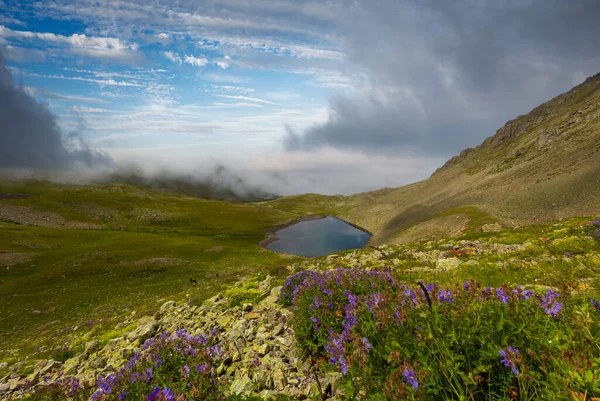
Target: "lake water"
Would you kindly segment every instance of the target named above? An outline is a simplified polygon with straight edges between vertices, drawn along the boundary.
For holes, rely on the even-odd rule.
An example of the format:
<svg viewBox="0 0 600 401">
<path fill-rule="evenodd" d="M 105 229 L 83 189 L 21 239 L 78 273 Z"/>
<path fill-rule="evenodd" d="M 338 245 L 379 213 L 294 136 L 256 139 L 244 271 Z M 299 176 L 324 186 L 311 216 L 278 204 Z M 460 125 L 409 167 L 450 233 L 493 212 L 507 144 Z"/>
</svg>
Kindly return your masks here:
<svg viewBox="0 0 600 401">
<path fill-rule="evenodd" d="M 282 229 L 275 232 L 275 234 L 279 239 L 268 244 L 267 248 L 273 251 L 292 254 L 309 257 L 318 256 L 322 256 L 348 249 L 362 248 L 372 236 L 370 234 L 334 217 L 326 217 L 319 219 L 299 222 L 291 226 Z"/>
</svg>

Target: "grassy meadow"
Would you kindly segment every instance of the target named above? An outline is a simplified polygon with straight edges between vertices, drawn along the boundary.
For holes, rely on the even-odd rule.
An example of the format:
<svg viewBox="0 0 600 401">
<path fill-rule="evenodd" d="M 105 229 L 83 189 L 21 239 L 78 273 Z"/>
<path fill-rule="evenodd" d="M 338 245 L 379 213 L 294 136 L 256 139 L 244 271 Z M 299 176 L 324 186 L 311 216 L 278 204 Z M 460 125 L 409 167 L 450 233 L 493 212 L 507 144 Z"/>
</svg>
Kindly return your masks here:
<svg viewBox="0 0 600 401">
<path fill-rule="evenodd" d="M 290 199 L 280 206 L 264 203 L 243 204 L 201 199 L 152 191 L 126 185 L 92 186 L 69 186 L 38 182 L 0 184 L 0 193 L 28 194 L 32 197 L 0 199 L 0 302 L 2 309 L 0 322 L 0 359 L 14 361 L 30 353 L 39 358 L 50 356 L 62 344 L 83 331 L 107 332 L 108 338 L 115 323 L 132 314 L 152 313 L 164 299 L 187 299 L 198 303 L 243 276 L 265 271 L 276 275 L 283 268 L 299 258 L 269 251 L 257 245 L 265 238 L 265 228 L 290 222 L 302 215 L 332 212 L 331 208 L 320 204 Z M 189 282 L 192 277 L 198 284 Z"/>
</svg>

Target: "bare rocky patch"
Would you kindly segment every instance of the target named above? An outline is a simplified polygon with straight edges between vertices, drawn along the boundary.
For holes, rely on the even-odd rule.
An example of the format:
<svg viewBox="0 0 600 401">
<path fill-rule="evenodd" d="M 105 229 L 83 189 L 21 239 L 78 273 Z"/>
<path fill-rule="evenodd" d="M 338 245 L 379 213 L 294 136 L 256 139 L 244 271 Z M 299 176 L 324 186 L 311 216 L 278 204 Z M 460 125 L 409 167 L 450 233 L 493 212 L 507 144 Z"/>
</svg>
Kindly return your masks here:
<svg viewBox="0 0 600 401">
<path fill-rule="evenodd" d="M 100 206 L 92 203 L 85 203 L 78 205 L 81 209 L 90 219 L 95 220 L 109 220 L 113 219 L 116 213 L 112 210 Z"/>
<path fill-rule="evenodd" d="M 185 260 L 176 258 L 162 257 L 154 257 L 140 260 L 133 262 L 133 265 L 138 266 L 159 266 L 163 267 L 170 266 L 174 266 L 188 264 L 189 262 Z"/>
<path fill-rule="evenodd" d="M 224 247 L 222 246 L 214 246 L 210 248 L 204 250 L 204 252 L 220 252 L 224 250 Z"/>
<path fill-rule="evenodd" d="M 59 214 L 53 212 L 36 210 L 29 207 L 6 204 L 0 204 L 0 220 L 13 223 L 30 226 L 38 226 L 58 228 L 81 229 L 98 229 L 102 227 L 96 224 L 74 221 L 69 221 Z"/>
<path fill-rule="evenodd" d="M 32 252 L 19 253 L 4 251 L 0 251 L 0 266 L 4 266 L 8 267 L 26 262 L 30 260 L 39 255 L 38 253 Z"/>
<path fill-rule="evenodd" d="M 129 218 L 140 222 L 154 224 L 163 224 L 167 223 L 171 221 L 171 215 L 162 211 L 154 209 L 144 208 L 139 208 L 134 210 L 127 215 Z"/>
</svg>

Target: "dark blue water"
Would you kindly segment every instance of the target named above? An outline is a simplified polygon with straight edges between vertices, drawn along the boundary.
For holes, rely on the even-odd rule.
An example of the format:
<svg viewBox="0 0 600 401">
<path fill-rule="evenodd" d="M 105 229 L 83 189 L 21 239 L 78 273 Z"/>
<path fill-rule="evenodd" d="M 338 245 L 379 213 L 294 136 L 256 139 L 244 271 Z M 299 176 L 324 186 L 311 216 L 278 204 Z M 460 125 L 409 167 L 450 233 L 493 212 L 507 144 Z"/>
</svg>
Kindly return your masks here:
<svg viewBox="0 0 600 401">
<path fill-rule="evenodd" d="M 327 217 L 320 219 L 300 222 L 288 227 L 275 232 L 275 234 L 279 239 L 268 244 L 267 248 L 273 251 L 309 257 L 326 255 L 344 250 L 364 247 L 371 237 L 370 234 L 334 217 Z"/>
</svg>

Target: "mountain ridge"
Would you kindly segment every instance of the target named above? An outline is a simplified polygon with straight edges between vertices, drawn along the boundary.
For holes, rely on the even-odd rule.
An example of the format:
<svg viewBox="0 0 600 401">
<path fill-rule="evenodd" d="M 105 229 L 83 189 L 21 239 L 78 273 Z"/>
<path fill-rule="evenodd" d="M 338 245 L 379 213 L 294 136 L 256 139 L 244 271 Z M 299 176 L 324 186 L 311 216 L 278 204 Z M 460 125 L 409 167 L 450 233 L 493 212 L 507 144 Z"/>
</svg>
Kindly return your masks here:
<svg viewBox="0 0 600 401">
<path fill-rule="evenodd" d="M 383 189 L 349 196 L 335 205 L 340 216 L 374 233 L 372 244 L 397 243 L 463 234 L 481 229 L 485 224 L 496 223 L 505 226 L 528 224 L 534 217 L 552 220 L 597 213 L 599 209 L 596 199 L 600 196 L 600 164 L 597 160 L 600 154 L 600 74 L 596 74 L 570 90 L 534 108 L 528 113 L 511 120 L 476 147 L 466 149 L 450 159 L 426 180 L 391 189 Z M 449 227 L 437 230 L 436 225 Z"/>
</svg>

